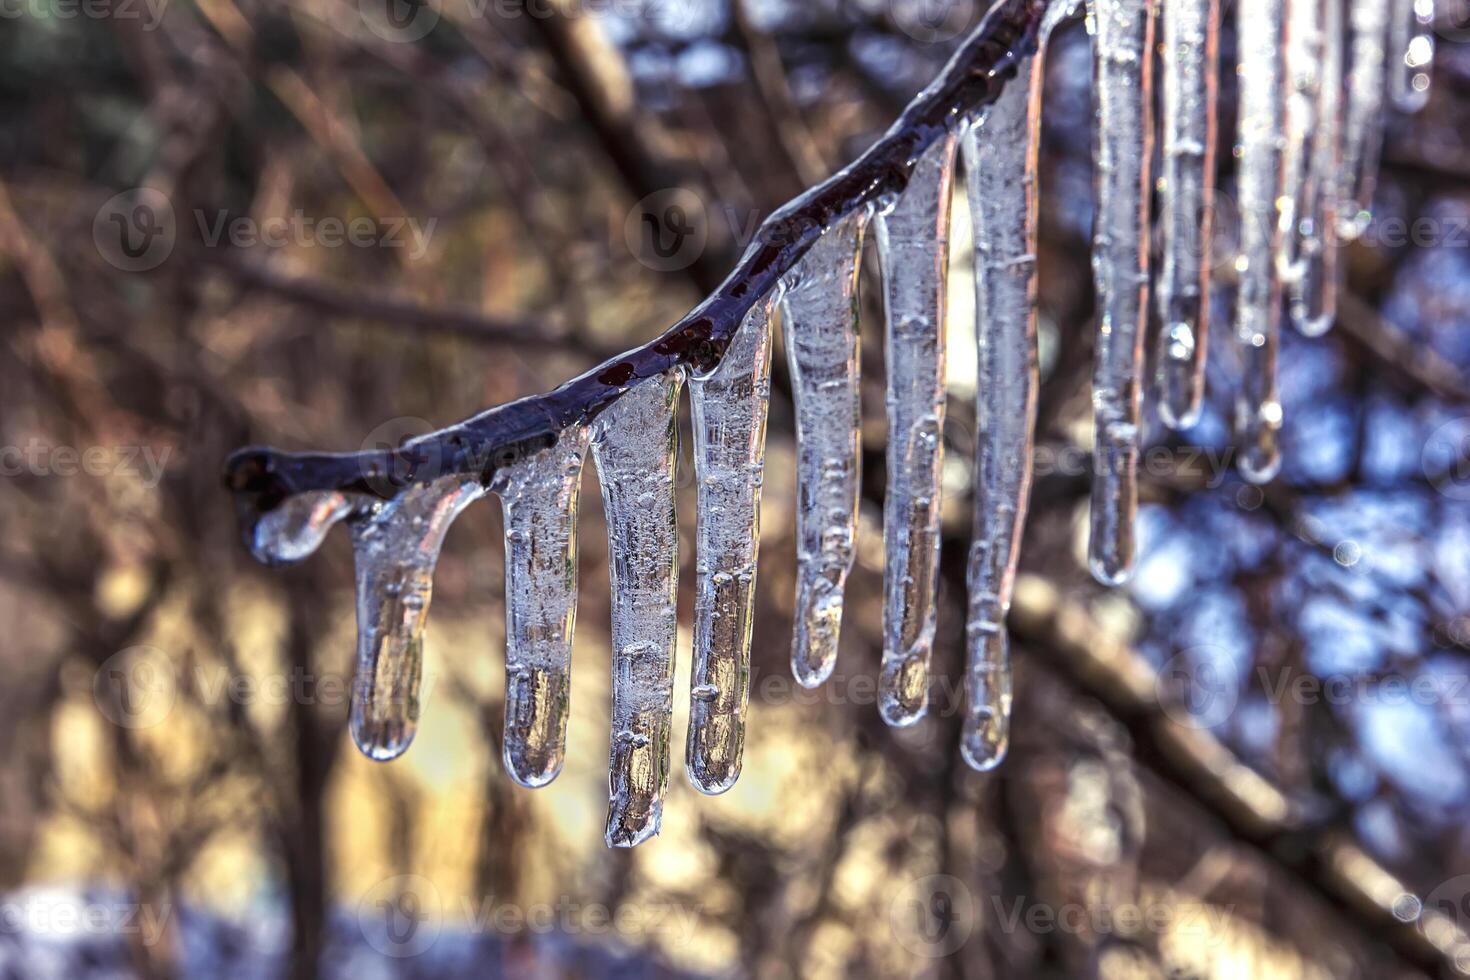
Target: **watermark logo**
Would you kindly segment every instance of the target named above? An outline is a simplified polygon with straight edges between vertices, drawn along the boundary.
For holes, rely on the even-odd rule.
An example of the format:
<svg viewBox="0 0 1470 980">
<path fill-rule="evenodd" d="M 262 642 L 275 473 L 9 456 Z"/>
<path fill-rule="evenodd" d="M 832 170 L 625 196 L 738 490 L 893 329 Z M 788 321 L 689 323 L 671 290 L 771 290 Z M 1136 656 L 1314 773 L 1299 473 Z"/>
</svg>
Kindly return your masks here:
<svg viewBox="0 0 1470 980">
<path fill-rule="evenodd" d="M 1461 930 L 1470 931 L 1470 874 L 1461 874 L 1442 882 L 1425 896 L 1423 906 L 1425 910 L 1437 912 L 1451 919 Z"/>
<path fill-rule="evenodd" d="M 686 269 L 701 257 L 708 243 L 709 227 L 708 215 L 702 197 L 684 188 L 671 188 L 654 192 L 640 200 L 629 212 L 624 223 L 624 240 L 629 250 L 640 263 L 654 271 L 669 272 Z"/>
<path fill-rule="evenodd" d="M 105 261 L 124 272 L 144 272 L 158 267 L 171 255 L 177 239 L 177 226 L 172 202 L 161 191 L 150 187 L 137 187 L 112 196 L 96 213 L 93 223 L 94 244 Z"/>
<path fill-rule="evenodd" d="M 891 0 L 890 15 L 896 27 L 911 38 L 925 44 L 946 42 L 966 33 L 973 25 L 977 15 L 976 4 L 971 0 Z"/>
<path fill-rule="evenodd" d="M 911 881 L 893 897 L 889 907 L 889 926 L 896 940 L 907 950 L 916 955 L 931 958 L 942 958 L 955 952 L 966 943 L 973 929 L 975 912 L 973 896 L 965 884 L 953 876 L 937 874 Z"/>
<path fill-rule="evenodd" d="M 102 714 L 119 727 L 130 729 L 146 729 L 161 723 L 173 709 L 177 696 L 173 666 L 166 652 L 154 647 L 141 645 L 122 649 L 102 663 L 92 679 L 94 700 Z"/>
<path fill-rule="evenodd" d="M 392 43 L 411 43 L 426 37 L 437 25 L 441 16 L 438 0 L 358 0 L 358 13 L 365 27 L 379 38 Z"/>
<path fill-rule="evenodd" d="M 1222 651 L 1208 646 L 1187 649 L 1170 658 L 1157 673 L 1155 684 L 1159 704 L 1169 718 L 1182 726 L 1199 729 L 1212 728 L 1227 720 L 1234 711 L 1239 697 L 1239 687 L 1235 679 L 1219 666 Z"/>
<path fill-rule="evenodd" d="M 443 902 L 439 892 L 431 880 L 418 875 L 399 875 L 380 881 L 364 894 L 358 905 L 358 922 L 361 933 L 370 946 L 382 955 L 398 958 L 418 956 L 429 950 L 437 941 L 442 930 Z"/>
<path fill-rule="evenodd" d="M 405 450 L 406 443 L 435 431 L 433 425 L 424 419 L 415 417 L 398 417 L 386 421 L 374 428 L 365 438 L 360 448 L 364 452 L 387 455 L 384 462 L 364 462 L 363 478 L 375 494 L 384 497 L 392 497 L 414 474 L 437 473 L 443 457 L 436 443 Z"/>
<path fill-rule="evenodd" d="M 1421 462 L 1423 471 L 1432 486 L 1442 495 L 1456 501 L 1470 500 L 1470 417 L 1462 417 L 1443 424 L 1430 435 L 1422 451 Z"/>
<path fill-rule="evenodd" d="M 0 0 L 0 21 L 24 18 L 65 21 L 77 19 L 131 21 L 141 22 L 141 31 L 153 31 L 159 26 L 166 12 L 169 0 Z"/>
</svg>

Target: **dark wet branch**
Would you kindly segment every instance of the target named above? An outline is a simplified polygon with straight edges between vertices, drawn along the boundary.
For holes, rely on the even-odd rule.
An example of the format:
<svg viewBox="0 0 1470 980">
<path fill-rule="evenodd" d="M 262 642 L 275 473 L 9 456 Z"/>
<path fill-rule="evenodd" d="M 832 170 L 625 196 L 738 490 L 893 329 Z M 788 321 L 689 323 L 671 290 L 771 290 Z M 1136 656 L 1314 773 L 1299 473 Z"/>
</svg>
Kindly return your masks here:
<svg viewBox="0 0 1470 980">
<path fill-rule="evenodd" d="M 381 496 L 446 475 L 463 474 L 488 483 L 499 468 L 550 445 L 566 427 L 589 422 L 635 384 L 680 366 L 701 372 L 713 369 L 749 310 L 777 287 L 824 231 L 847 216 L 903 190 L 918 159 L 935 140 L 996 99 L 1024 59 L 1034 53 L 1042 17 L 1055 0 L 1005 0 L 990 12 L 935 82 L 909 104 L 889 131 L 854 163 L 769 216 L 733 272 L 704 301 L 660 336 L 546 393 L 498 406 L 470 419 L 387 450 L 352 453 L 289 453 L 257 446 L 236 451 L 225 464 L 225 484 L 236 496 L 237 511 L 247 536 L 260 516 L 292 495 L 311 491 L 336 490 Z"/>
</svg>

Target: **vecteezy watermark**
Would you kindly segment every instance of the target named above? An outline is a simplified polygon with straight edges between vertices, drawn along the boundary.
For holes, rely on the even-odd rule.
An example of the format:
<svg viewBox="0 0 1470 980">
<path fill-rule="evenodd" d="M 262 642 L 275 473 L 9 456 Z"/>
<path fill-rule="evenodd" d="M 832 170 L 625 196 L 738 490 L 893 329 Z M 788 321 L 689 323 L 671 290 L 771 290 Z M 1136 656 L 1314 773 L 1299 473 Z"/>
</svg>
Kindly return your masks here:
<svg viewBox="0 0 1470 980">
<path fill-rule="evenodd" d="M 145 488 L 154 489 L 159 485 L 172 452 L 172 447 L 134 446 L 92 446 L 81 448 L 65 445 L 53 445 L 34 438 L 22 445 L 0 446 L 0 478 L 14 478 L 26 475 L 40 477 L 54 477 L 127 475 L 137 477 Z"/>
<path fill-rule="evenodd" d="M 441 15 L 439 0 L 358 0 L 358 12 L 364 27 L 383 40 L 398 43 L 410 43 L 426 37 L 439 22 Z"/>
<path fill-rule="evenodd" d="M 90 20 L 141 21 L 141 30 L 152 31 L 160 25 L 170 0 L 0 0 L 0 20 L 11 20 L 25 18 L 68 21 L 80 18 Z"/>
<path fill-rule="evenodd" d="M 635 944 L 659 936 L 678 944 L 688 944 L 694 937 L 702 907 L 669 902 L 626 902 L 613 906 L 595 902 L 582 902 L 564 894 L 549 902 L 522 903 L 505 901 L 494 895 L 460 896 L 448 901 L 431 880 L 420 875 L 399 875 L 381 880 L 365 891 L 358 905 L 358 927 L 370 946 L 383 955 L 396 958 L 416 957 L 429 951 L 447 928 L 471 936 L 548 935 L 612 937 Z"/>
<path fill-rule="evenodd" d="M 58 939 L 82 937 L 114 937 L 137 936 L 144 946 L 153 946 L 161 941 L 172 917 L 173 907 L 166 903 L 155 905 L 149 903 L 93 901 L 80 896 L 46 893 L 0 900 L 0 935 L 17 935 Z"/>
<path fill-rule="evenodd" d="M 1441 494 L 1450 499 L 1460 501 L 1470 500 L 1470 417 L 1461 417 L 1442 424 L 1430 435 L 1422 451 L 1421 462 L 1423 471 L 1432 486 Z"/>
<path fill-rule="evenodd" d="M 100 665 L 93 677 L 93 698 L 102 715 L 121 728 L 148 729 L 165 722 L 183 697 L 205 708 L 228 704 L 240 706 L 295 704 L 345 709 L 356 693 L 357 681 L 349 674 L 312 672 L 295 666 L 280 672 L 238 673 L 221 664 L 197 664 L 181 671 L 164 650 L 143 644 L 119 651 Z M 432 674 L 424 674 L 415 698 L 420 702 L 426 701 L 436 681 Z"/>
<path fill-rule="evenodd" d="M 410 260 L 417 261 L 427 254 L 439 219 L 433 217 L 423 220 L 410 216 L 366 217 L 313 216 L 300 209 L 286 215 L 257 218 L 232 214 L 227 210 L 194 209 L 191 224 L 204 248 L 234 247 L 238 249 L 323 248 L 378 248 L 404 250 Z M 93 241 L 102 259 L 123 272 L 143 272 L 157 268 L 173 254 L 181 228 L 170 197 L 153 187 L 140 187 L 121 192 L 108 199 L 93 217 Z"/>
<path fill-rule="evenodd" d="M 1287 666 L 1257 665 L 1253 673 L 1254 686 L 1268 704 L 1325 705 L 1335 707 L 1359 705 L 1401 706 L 1405 705 L 1470 707 L 1470 675 L 1439 673 L 1410 676 L 1392 674 L 1314 673 Z M 1229 660 L 1212 647 L 1195 647 L 1173 656 L 1156 674 L 1155 689 L 1161 709 L 1175 723 L 1192 728 L 1214 728 L 1232 716 L 1249 681 L 1221 665 Z"/>
<path fill-rule="evenodd" d="M 644 21 L 665 33 L 682 34 L 702 16 L 698 8 L 699 0 L 357 0 L 358 16 L 362 25 L 382 40 L 397 43 L 412 43 L 428 37 L 446 13 L 445 3 L 454 4 L 452 14 L 470 20 L 529 18 L 533 19 L 570 18 L 597 16 Z"/>
<path fill-rule="evenodd" d="M 888 919 L 892 935 L 903 948 L 916 955 L 931 958 L 942 958 L 950 955 L 964 946 L 973 931 L 976 911 L 972 893 L 962 881 L 949 875 L 935 874 L 910 881 L 894 895 L 889 904 Z"/>
<path fill-rule="evenodd" d="M 1029 901 L 1023 897 L 1007 900 L 997 895 L 991 897 L 992 912 L 999 929 L 1007 934 L 1022 930 L 1037 935 L 1064 933 L 1072 935 L 1134 937 L 1149 935 L 1160 936 L 1178 931 L 1202 932 L 1216 942 L 1224 941 L 1229 920 L 1234 915 L 1234 906 L 1194 902 L 1163 901 L 1064 903 L 1058 905 Z"/>
</svg>

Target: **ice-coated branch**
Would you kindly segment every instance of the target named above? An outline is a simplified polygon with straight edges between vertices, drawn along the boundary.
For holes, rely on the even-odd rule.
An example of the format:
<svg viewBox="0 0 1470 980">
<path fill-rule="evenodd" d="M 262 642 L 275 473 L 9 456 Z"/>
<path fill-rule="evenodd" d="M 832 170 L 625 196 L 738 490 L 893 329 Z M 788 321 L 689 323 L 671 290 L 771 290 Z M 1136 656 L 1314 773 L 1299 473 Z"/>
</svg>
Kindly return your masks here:
<svg viewBox="0 0 1470 980">
<path fill-rule="evenodd" d="M 297 495 L 314 491 L 342 491 L 380 498 L 399 496 L 412 487 L 452 474 L 465 475 L 489 487 L 500 469 L 551 446 L 568 427 L 589 423 L 637 383 L 681 366 L 705 373 L 717 365 L 749 311 L 772 292 L 828 228 L 885 197 L 901 194 L 924 151 L 996 100 L 1034 50 L 1042 18 L 1056 0 L 1006 0 L 995 7 L 956 53 L 939 77 L 908 105 L 889 131 L 852 164 L 769 216 L 732 273 L 709 297 L 657 338 L 545 393 L 498 406 L 470 419 L 386 450 L 349 453 L 290 453 L 258 446 L 236 451 L 225 464 L 225 484 L 235 495 L 237 513 L 249 542 L 261 517 Z"/>
</svg>

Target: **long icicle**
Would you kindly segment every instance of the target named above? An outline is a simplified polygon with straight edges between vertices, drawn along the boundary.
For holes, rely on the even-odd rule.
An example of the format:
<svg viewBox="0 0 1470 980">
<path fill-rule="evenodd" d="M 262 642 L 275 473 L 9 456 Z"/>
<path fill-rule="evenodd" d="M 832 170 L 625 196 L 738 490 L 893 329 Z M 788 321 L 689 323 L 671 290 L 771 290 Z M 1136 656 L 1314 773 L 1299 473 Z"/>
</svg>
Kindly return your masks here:
<svg viewBox="0 0 1470 980">
<path fill-rule="evenodd" d="M 453 476 L 409 489 L 352 527 L 355 558 L 358 637 L 357 673 L 353 685 L 350 730 L 361 752 L 380 762 L 398 757 L 407 749 L 416 732 L 421 707 L 419 698 L 423 656 L 423 635 L 431 598 L 433 573 L 447 529 L 463 508 L 486 493 L 482 485 L 468 477 Z"/>
<path fill-rule="evenodd" d="M 703 793 L 721 793 L 733 786 L 740 773 L 749 696 L 750 654 L 755 591 L 766 426 L 770 389 L 772 298 L 752 308 L 713 374 L 692 376 L 689 382 L 698 488 L 695 616 L 686 771 L 692 784 Z"/>
<path fill-rule="evenodd" d="M 1088 0 L 1089 21 L 1094 35 L 1094 82 L 1097 189 L 1093 249 L 1093 265 L 1099 313 L 1092 393 L 1095 431 L 1089 562 L 1094 577 L 1104 584 L 1121 584 L 1131 572 L 1135 548 L 1134 525 L 1137 506 L 1137 476 L 1141 415 L 1142 340 L 1147 316 L 1152 139 L 1152 76 L 1154 13 L 1152 0 Z"/>
<path fill-rule="evenodd" d="M 1283 139 L 1281 145 L 1281 192 L 1278 199 L 1279 229 L 1276 258 L 1278 274 L 1284 286 L 1292 286 L 1301 279 L 1304 269 L 1303 232 L 1315 117 L 1321 80 L 1322 54 L 1322 0 L 1288 0 L 1283 42 L 1285 48 L 1284 77 Z"/>
<path fill-rule="evenodd" d="M 1338 217 L 1338 235 L 1344 241 L 1355 240 L 1366 230 L 1371 220 L 1371 208 L 1383 136 L 1387 29 L 1391 0 L 1346 0 L 1349 4 L 1349 24 L 1352 43 L 1348 88 L 1342 171 L 1340 177 L 1341 198 Z"/>
<path fill-rule="evenodd" d="M 1279 433 L 1282 416 L 1277 394 L 1276 367 L 1282 311 L 1282 280 L 1278 263 L 1282 230 L 1285 55 L 1283 45 L 1287 0 L 1239 0 L 1237 9 L 1240 62 L 1238 195 L 1241 217 L 1241 252 L 1237 261 L 1239 292 L 1236 305 L 1235 330 L 1241 357 L 1242 376 L 1236 401 L 1235 428 L 1241 475 L 1253 482 L 1269 482 L 1279 467 Z"/>
<path fill-rule="evenodd" d="M 829 677 L 836 662 L 846 579 L 853 563 L 859 493 L 860 459 L 859 342 L 857 327 L 857 286 L 862 240 L 869 212 L 861 210 L 833 225 L 811 248 L 790 278 L 782 304 L 783 333 L 793 383 L 798 438 L 797 589 L 792 665 L 795 678 L 805 687 L 817 687 Z"/>
<path fill-rule="evenodd" d="M 1408 113 L 1420 111 L 1429 101 L 1430 74 L 1435 54 L 1434 28 L 1435 11 L 1434 0 L 1399 0 L 1392 10 L 1390 23 L 1388 89 L 1390 99 L 1398 110 Z"/>
<path fill-rule="evenodd" d="M 678 544 L 675 509 L 676 405 L 684 370 L 640 382 L 597 419 L 592 451 L 599 472 L 607 524 L 612 602 L 613 680 L 609 778 L 609 802 L 605 838 L 609 847 L 631 847 L 658 833 L 670 762 L 673 669 L 677 630 L 676 603 Z"/>
<path fill-rule="evenodd" d="M 1057 3 L 1042 26 L 1038 50 L 989 112 L 966 130 L 963 141 L 967 196 L 973 224 L 977 351 L 976 436 L 974 488 L 974 538 L 968 558 L 967 669 L 967 712 L 961 732 L 961 752 L 969 766 L 984 772 L 1000 764 L 1008 749 L 1012 692 L 1010 656 L 1005 621 L 1009 609 L 1031 485 L 1038 379 L 1036 284 L 1037 173 L 1045 47 L 1052 29 L 1075 8 L 1075 4 Z"/>
<path fill-rule="evenodd" d="M 1160 417 L 1170 428 L 1185 429 L 1196 424 L 1202 405 L 1210 312 L 1217 126 L 1219 0 L 1163 0 L 1163 80 L 1162 267 L 1157 286 L 1159 333 L 1157 348 L 1157 382 Z"/>
<path fill-rule="evenodd" d="M 570 690 L 570 665 L 577 604 L 577 512 L 583 464 L 590 436 L 587 428 L 575 425 L 564 432 L 555 446 L 509 467 L 496 483 L 504 514 L 506 611 L 506 684 L 503 755 L 508 774 L 520 785 L 533 788 L 548 784 L 560 771 L 565 759 Z"/>
<path fill-rule="evenodd" d="M 1295 328 L 1305 336 L 1320 336 L 1330 329 L 1336 316 L 1339 252 L 1337 236 L 1338 192 L 1343 150 L 1341 113 L 1344 77 L 1344 24 L 1341 0 L 1316 0 L 1319 10 L 1320 57 L 1307 166 L 1298 208 L 1300 239 L 1300 273 L 1288 282 L 1290 317 Z"/>
<path fill-rule="evenodd" d="M 889 725 L 905 726 L 918 721 L 927 711 L 930 657 L 934 641 L 939 563 L 945 379 L 946 300 L 951 206 L 957 139 L 949 134 L 939 140 L 922 156 L 905 190 L 890 210 L 877 216 L 876 235 L 885 291 L 888 441 L 885 509 L 884 644 L 878 691 L 879 712 Z"/>
</svg>

